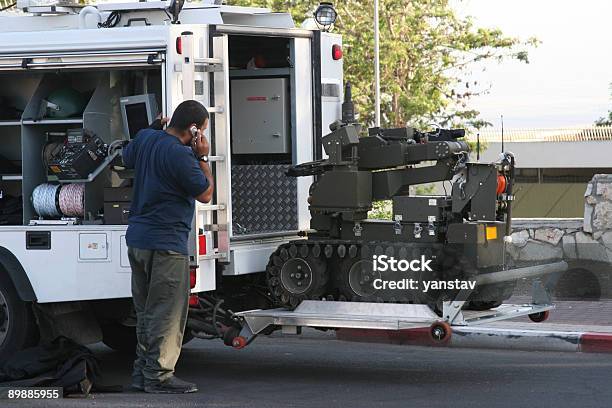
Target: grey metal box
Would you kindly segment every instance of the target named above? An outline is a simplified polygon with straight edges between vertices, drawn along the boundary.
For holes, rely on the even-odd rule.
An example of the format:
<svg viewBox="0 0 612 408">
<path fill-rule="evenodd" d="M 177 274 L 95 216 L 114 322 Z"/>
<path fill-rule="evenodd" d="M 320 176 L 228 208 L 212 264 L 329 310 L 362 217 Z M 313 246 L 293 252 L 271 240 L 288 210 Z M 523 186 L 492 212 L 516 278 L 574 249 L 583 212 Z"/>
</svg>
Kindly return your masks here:
<svg viewBox="0 0 612 408">
<path fill-rule="evenodd" d="M 237 154 L 290 153 L 289 111 L 287 93 L 287 78 L 262 78 L 260 79 L 235 79 L 231 81 L 232 153 Z"/>
</svg>

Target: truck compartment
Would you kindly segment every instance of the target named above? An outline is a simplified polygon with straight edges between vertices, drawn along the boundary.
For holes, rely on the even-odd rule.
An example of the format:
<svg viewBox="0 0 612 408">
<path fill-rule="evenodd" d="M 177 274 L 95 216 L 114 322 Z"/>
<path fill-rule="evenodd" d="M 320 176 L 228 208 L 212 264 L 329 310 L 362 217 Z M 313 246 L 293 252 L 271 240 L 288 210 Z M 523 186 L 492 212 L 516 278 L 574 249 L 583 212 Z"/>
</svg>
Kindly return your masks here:
<svg viewBox="0 0 612 408">
<path fill-rule="evenodd" d="M 62 218 L 73 218 L 77 223 L 92 224 L 110 223 L 104 217 L 104 189 L 130 186 L 129 176 L 123 178 L 108 169 L 109 162 L 104 161 L 108 152 L 107 147 L 115 141 L 129 139 L 122 125 L 120 103 L 122 97 L 141 94 L 153 94 L 159 107 L 162 101 L 161 70 L 153 68 L 134 70 L 63 70 L 30 72 L 9 72 L 0 75 L 0 102 L 2 109 L 0 120 L 0 197 L 0 225 L 28 225 L 32 222 L 45 223 Z M 40 198 L 49 199 L 43 203 L 51 210 L 53 206 L 53 192 L 55 192 L 55 207 L 61 207 L 62 190 L 76 194 L 71 203 L 82 208 L 72 211 L 41 211 Z M 6 211 L 7 206 L 19 207 L 20 217 Z M 38 189 L 34 200 L 35 190 L 43 184 L 48 187 Z M 72 173 L 67 176 L 68 167 Z"/>
</svg>

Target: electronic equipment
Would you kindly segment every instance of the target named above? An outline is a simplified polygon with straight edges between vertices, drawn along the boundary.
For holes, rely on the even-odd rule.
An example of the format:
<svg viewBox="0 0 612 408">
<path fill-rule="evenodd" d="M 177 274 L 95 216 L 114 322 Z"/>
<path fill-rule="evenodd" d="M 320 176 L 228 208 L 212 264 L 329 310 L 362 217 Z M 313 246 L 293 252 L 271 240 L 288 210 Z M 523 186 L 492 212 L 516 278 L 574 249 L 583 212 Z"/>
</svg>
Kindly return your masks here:
<svg viewBox="0 0 612 408">
<path fill-rule="evenodd" d="M 49 160 L 48 168 L 52 174 L 57 176 L 61 180 L 68 180 L 85 179 L 97 168 L 102 164 L 107 156 L 107 152 L 108 148 L 104 141 L 97 136 L 84 131 L 82 141 L 71 143 L 67 142 L 60 152 Z"/>
<path fill-rule="evenodd" d="M 132 187 L 113 187 L 104 189 L 104 223 L 108 225 L 123 225 L 128 224 L 128 219 L 130 212 L 133 191 Z"/>
<path fill-rule="evenodd" d="M 120 105 L 123 123 L 124 132 L 130 139 L 134 138 L 139 131 L 148 127 L 155 119 L 158 112 L 158 108 L 155 96 L 154 94 L 143 94 L 139 95 L 129 96 L 120 98 Z"/>
</svg>

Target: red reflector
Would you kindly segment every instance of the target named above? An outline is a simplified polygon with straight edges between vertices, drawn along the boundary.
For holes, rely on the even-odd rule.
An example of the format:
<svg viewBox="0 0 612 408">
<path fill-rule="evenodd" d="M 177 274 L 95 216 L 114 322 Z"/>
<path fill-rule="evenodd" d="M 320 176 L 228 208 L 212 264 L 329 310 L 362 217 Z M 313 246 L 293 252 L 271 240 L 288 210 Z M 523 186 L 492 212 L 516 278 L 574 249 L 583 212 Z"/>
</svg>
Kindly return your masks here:
<svg viewBox="0 0 612 408">
<path fill-rule="evenodd" d="M 193 306 L 191 307 L 197 306 L 199 305 L 199 301 L 198 296 L 197 294 L 193 294 L 189 296 L 189 306 Z"/>
<path fill-rule="evenodd" d="M 196 273 L 197 269 L 196 268 L 192 268 L 191 270 L 190 268 L 190 288 L 192 289 L 195 287 L 197 279 L 197 275 Z"/>
<path fill-rule="evenodd" d="M 342 59 L 343 55 L 343 51 L 341 46 L 337 44 L 334 44 L 332 47 L 332 56 L 333 60 L 338 60 Z"/>
<path fill-rule="evenodd" d="M 178 54 L 182 54 L 182 41 L 181 37 L 177 37 L 176 40 L 176 51 Z"/>
<path fill-rule="evenodd" d="M 206 255 L 206 236 L 204 235 L 199 235 L 198 238 L 198 251 L 199 255 Z"/>
<path fill-rule="evenodd" d="M 498 174 L 497 179 L 497 186 L 496 193 L 498 196 L 505 192 L 507 187 L 507 181 L 506 177 L 500 174 Z"/>
</svg>

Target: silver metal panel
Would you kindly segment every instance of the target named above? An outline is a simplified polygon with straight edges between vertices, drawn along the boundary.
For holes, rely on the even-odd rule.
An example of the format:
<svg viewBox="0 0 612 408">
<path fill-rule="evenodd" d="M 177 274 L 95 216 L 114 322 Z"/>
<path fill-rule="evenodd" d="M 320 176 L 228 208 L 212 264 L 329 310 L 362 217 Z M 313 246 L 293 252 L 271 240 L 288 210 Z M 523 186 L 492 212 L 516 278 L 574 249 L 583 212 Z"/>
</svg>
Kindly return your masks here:
<svg viewBox="0 0 612 408">
<path fill-rule="evenodd" d="M 232 126 L 232 150 L 234 154 L 259 154 L 290 153 L 290 139 L 288 121 L 287 78 L 259 78 L 257 79 L 232 79 L 231 84 Z"/>
<path fill-rule="evenodd" d="M 310 39 L 313 35 L 312 31 L 303 29 L 289 28 L 254 27 L 235 25 L 219 25 L 217 28 L 217 32 L 225 34 L 240 35 L 265 36 L 277 37 L 300 38 Z"/>
<path fill-rule="evenodd" d="M 215 164 L 215 184 L 217 204 L 224 204 L 224 209 L 217 212 L 217 223 L 227 225 L 226 230 L 217 232 L 219 252 L 227 253 L 228 258 L 230 253 L 230 238 L 232 234 L 232 222 L 231 183 L 231 158 L 230 135 L 231 128 L 230 113 L 229 73 L 228 36 L 213 37 L 213 57 L 222 61 L 223 70 L 212 74 L 214 86 L 214 105 L 223 109 L 215 114 L 214 127 L 214 155 L 224 156 L 224 160 Z"/>
<path fill-rule="evenodd" d="M 295 117 L 293 121 L 294 135 L 293 151 L 294 164 L 312 161 L 314 157 L 314 147 L 313 102 L 312 98 L 313 94 L 311 52 L 311 40 L 307 38 L 294 38 L 293 43 L 293 53 L 294 71 L 292 87 L 292 98 L 295 102 Z M 300 231 L 310 228 L 310 216 L 308 200 L 309 188 L 313 181 L 313 176 L 299 177 L 297 181 L 298 187 L 298 222 Z"/>
<path fill-rule="evenodd" d="M 314 327 L 347 328 L 376 329 L 397 330 L 412 327 L 426 327 L 439 318 L 427 305 L 397 304 L 351 302 L 317 301 L 303 301 L 293 312 L 282 309 L 261 310 L 242 312 L 237 314 L 244 317 L 251 330 L 255 333 L 262 330 L 270 324 L 279 325 Z"/>
<path fill-rule="evenodd" d="M 290 165 L 232 165 L 232 192 L 234 236 L 282 231 L 294 231 L 298 229 L 297 214 L 297 179 L 286 175 Z M 274 207 L 274 211 L 269 210 Z"/>
</svg>

